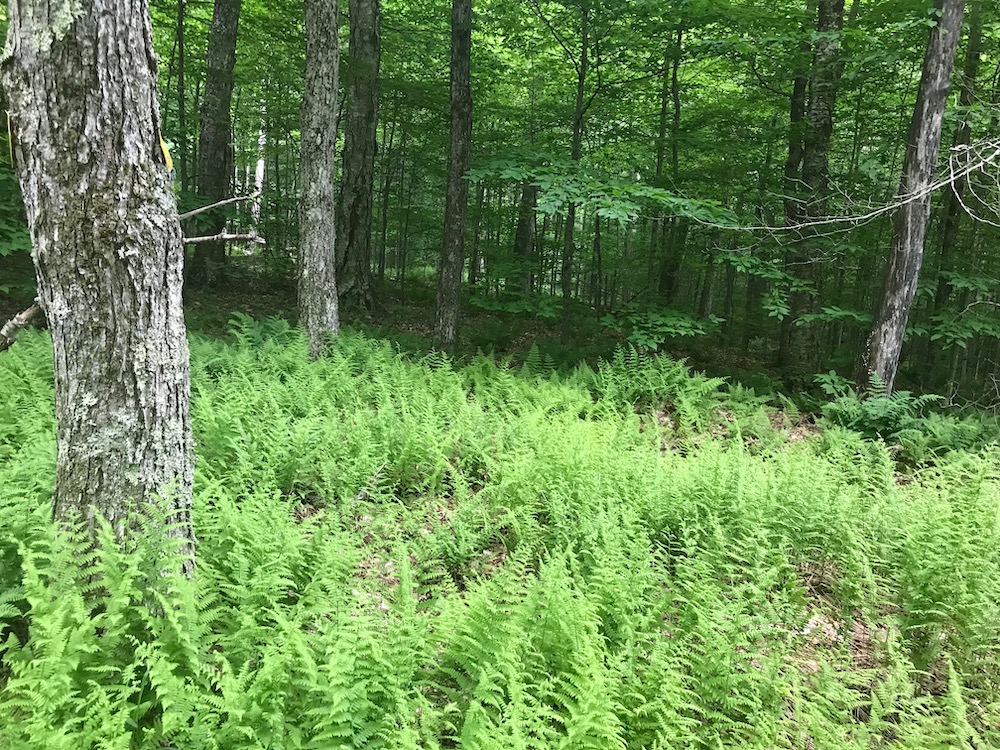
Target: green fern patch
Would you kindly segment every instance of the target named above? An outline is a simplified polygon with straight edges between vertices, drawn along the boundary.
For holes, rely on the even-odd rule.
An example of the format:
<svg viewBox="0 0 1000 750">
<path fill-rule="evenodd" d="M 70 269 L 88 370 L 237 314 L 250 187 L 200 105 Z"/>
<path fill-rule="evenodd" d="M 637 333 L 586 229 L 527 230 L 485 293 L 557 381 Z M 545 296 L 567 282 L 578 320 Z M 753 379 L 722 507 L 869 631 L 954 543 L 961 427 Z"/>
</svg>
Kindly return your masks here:
<svg viewBox="0 0 1000 750">
<path fill-rule="evenodd" d="M 902 481 L 886 445 L 858 432 L 840 407 L 839 426 L 819 431 L 762 397 L 692 373 L 671 359 L 624 350 L 597 367 L 558 372 L 536 349 L 517 365 L 480 358 L 461 366 L 438 354 L 417 359 L 381 342 L 346 334 L 314 363 L 300 334 L 279 323 L 233 320 L 233 343 L 192 339 L 193 412 L 198 448 L 196 479 L 197 574 L 183 577 L 171 542 L 152 521 L 123 548 L 106 531 L 96 547 L 80 531 L 55 529 L 47 508 L 55 457 L 49 343 L 43 335 L 27 335 L 0 363 L 0 748 L 635 748 L 911 748 L 1000 746 L 1000 471 L 1000 454 L 969 443 Z M 911 407 L 893 402 L 877 415 L 895 430 Z"/>
</svg>

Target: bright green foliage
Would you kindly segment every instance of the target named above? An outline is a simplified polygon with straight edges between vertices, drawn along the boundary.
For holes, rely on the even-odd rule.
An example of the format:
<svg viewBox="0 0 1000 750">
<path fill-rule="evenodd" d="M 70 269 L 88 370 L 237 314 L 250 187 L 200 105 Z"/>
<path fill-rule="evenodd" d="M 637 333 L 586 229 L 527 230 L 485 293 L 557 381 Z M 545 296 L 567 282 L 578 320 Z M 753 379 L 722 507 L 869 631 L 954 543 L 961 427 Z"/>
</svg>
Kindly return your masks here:
<svg viewBox="0 0 1000 750">
<path fill-rule="evenodd" d="M 704 320 L 682 311 L 668 309 L 656 310 L 645 310 L 630 305 L 617 314 L 604 316 L 601 323 L 617 331 L 627 333 L 629 343 L 642 350 L 656 350 L 665 342 L 677 339 L 704 336 L 718 329 L 721 319 L 714 316 Z"/>
<path fill-rule="evenodd" d="M 599 217 L 624 223 L 634 221 L 644 208 L 647 212 L 655 209 L 670 215 L 683 216 L 704 222 L 714 222 L 735 228 L 739 225 L 737 217 L 715 203 L 684 198 L 661 188 L 613 179 L 599 172 L 582 168 L 577 162 L 556 160 L 541 155 L 534 160 L 545 163 L 538 165 L 506 159 L 491 162 L 469 173 L 469 179 L 475 183 L 487 180 L 520 183 L 527 182 L 539 188 L 538 211 L 544 214 L 556 214 L 572 203 L 585 208 L 593 208 Z"/>
<path fill-rule="evenodd" d="M 475 297 L 470 300 L 471 304 L 482 309 L 491 311 L 533 315 L 539 318 L 552 320 L 558 318 L 562 307 L 562 301 L 554 296 L 529 295 L 522 292 L 508 292 L 499 298 L 481 297 Z"/>
<path fill-rule="evenodd" d="M 904 458 L 913 463 L 925 463 L 946 452 L 978 450 L 987 445 L 1000 443 L 1000 425 L 995 418 L 983 413 L 970 412 L 964 415 L 950 415 L 929 411 L 929 407 L 943 400 L 941 396 L 930 394 L 918 396 L 906 391 L 897 391 L 891 394 L 885 394 L 884 385 L 874 378 L 871 391 L 863 395 L 857 394 L 851 387 L 851 383 L 832 372 L 815 378 L 825 391 L 837 398 L 821 407 L 826 422 L 863 434 L 870 439 L 880 439 L 897 444 L 902 448 Z"/>
<path fill-rule="evenodd" d="M 345 334 L 320 361 L 308 363 L 303 337 L 279 321 L 235 324 L 233 344 L 193 339 L 194 416 L 199 456 L 196 480 L 197 573 L 193 581 L 180 576 L 168 540 L 151 520 L 123 550 L 104 533 L 96 549 L 79 533 L 52 527 L 47 497 L 54 467 L 48 340 L 29 334 L 0 360 L 0 633 L 0 746 L 7 748 L 720 748 L 997 747 L 1000 626 L 1000 532 L 997 519 L 1000 455 L 960 453 L 902 483 L 884 446 L 841 428 L 806 437 L 782 428 L 759 395 L 690 374 L 676 361 L 624 351 L 598 368 L 556 374 L 536 349 L 518 369 L 480 358 L 459 369 L 440 354 L 411 362 L 385 344 Z"/>
</svg>

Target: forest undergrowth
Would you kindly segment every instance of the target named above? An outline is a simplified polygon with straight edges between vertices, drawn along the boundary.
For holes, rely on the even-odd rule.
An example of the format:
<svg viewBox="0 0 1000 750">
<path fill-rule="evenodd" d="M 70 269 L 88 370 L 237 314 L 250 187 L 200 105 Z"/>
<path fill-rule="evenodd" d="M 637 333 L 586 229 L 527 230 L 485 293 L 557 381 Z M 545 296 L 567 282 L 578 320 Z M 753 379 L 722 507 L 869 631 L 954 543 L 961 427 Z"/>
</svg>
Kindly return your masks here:
<svg viewBox="0 0 1000 750">
<path fill-rule="evenodd" d="M 308 363 L 304 339 L 283 321 L 237 321 L 232 342 L 192 337 L 193 415 L 197 444 L 195 524 L 199 542 L 194 580 L 181 576 L 171 540 L 152 519 L 121 549 L 108 529 L 96 549 L 80 530 L 54 528 L 49 499 L 55 466 L 50 344 L 45 334 L 29 334 L 0 359 L 0 742 L 3 748 L 647 748 L 1000 748 L 1000 452 L 974 439 L 951 451 L 925 438 L 918 460 L 907 463 L 887 435 L 811 421 L 764 395 L 695 374 L 669 358 L 622 352 L 599 366 L 558 373 L 534 350 L 516 365 L 479 358 L 459 367 L 440 355 L 405 357 L 387 343 L 346 334 L 318 362 Z"/>
</svg>

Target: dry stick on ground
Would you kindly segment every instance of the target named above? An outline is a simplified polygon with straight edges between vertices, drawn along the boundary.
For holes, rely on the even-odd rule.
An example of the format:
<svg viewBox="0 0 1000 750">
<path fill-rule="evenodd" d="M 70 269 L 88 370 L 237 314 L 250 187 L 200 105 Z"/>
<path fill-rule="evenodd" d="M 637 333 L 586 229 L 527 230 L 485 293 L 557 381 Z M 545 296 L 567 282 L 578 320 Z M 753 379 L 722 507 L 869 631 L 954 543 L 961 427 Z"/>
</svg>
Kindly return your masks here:
<svg viewBox="0 0 1000 750">
<path fill-rule="evenodd" d="M 37 302 L 30 307 L 15 316 L 4 325 L 0 330 L 0 351 L 8 350 L 16 341 L 18 335 L 42 310 Z"/>
</svg>

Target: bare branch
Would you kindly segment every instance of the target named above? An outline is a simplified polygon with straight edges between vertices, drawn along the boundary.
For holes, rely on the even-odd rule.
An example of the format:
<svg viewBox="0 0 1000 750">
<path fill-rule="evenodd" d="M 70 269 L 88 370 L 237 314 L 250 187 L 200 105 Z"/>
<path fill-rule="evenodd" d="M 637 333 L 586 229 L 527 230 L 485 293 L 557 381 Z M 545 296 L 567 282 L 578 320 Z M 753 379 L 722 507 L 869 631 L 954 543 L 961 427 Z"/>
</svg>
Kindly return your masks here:
<svg viewBox="0 0 1000 750">
<path fill-rule="evenodd" d="M 0 352 L 9 349 L 16 341 L 18 335 L 31 321 L 41 313 L 41 307 L 36 301 L 32 306 L 16 315 L 0 329 Z"/>
<path fill-rule="evenodd" d="M 982 140 L 967 149 L 977 148 L 980 154 L 976 160 L 958 170 L 950 167 L 947 175 L 919 190 L 899 195 L 894 200 L 857 215 L 835 216 L 784 226 L 750 225 L 732 226 L 694 217 L 690 217 L 694 222 L 704 226 L 720 229 L 753 232 L 783 233 L 796 232 L 811 228 L 838 225 L 863 225 L 952 184 L 957 180 L 985 167 L 995 165 L 1000 159 L 1000 139 Z M 816 237 L 829 235 L 812 235 Z"/>
<path fill-rule="evenodd" d="M 602 61 L 600 51 L 599 39 L 595 44 L 596 61 L 594 67 L 597 77 L 597 82 L 595 88 L 588 98 L 581 110 L 581 116 L 585 115 L 593 104 L 596 98 L 604 88 L 604 82 L 602 72 Z"/>
<path fill-rule="evenodd" d="M 545 15 L 540 6 L 538 0 L 531 0 L 538 14 L 549 30 L 552 35 L 560 45 L 578 73 L 580 73 L 580 64 L 562 37 Z"/>
<path fill-rule="evenodd" d="M 245 196 L 240 196 L 227 199 L 180 214 L 179 219 L 183 221 L 187 219 L 217 208 L 236 203 L 254 200 L 259 197 L 259 194 Z"/>
<path fill-rule="evenodd" d="M 754 58 L 751 56 L 747 58 L 750 68 L 750 69 L 754 76 L 758 81 L 762 88 L 774 94 L 784 98 L 789 99 L 793 96 L 789 93 L 779 89 L 768 83 L 758 69 Z"/>
<path fill-rule="evenodd" d="M 183 238 L 184 245 L 190 245 L 214 242 L 249 242 L 259 244 L 266 245 L 266 240 L 262 237 L 254 233 L 246 234 L 234 234 L 223 232 L 215 235 L 185 238 Z"/>
</svg>

